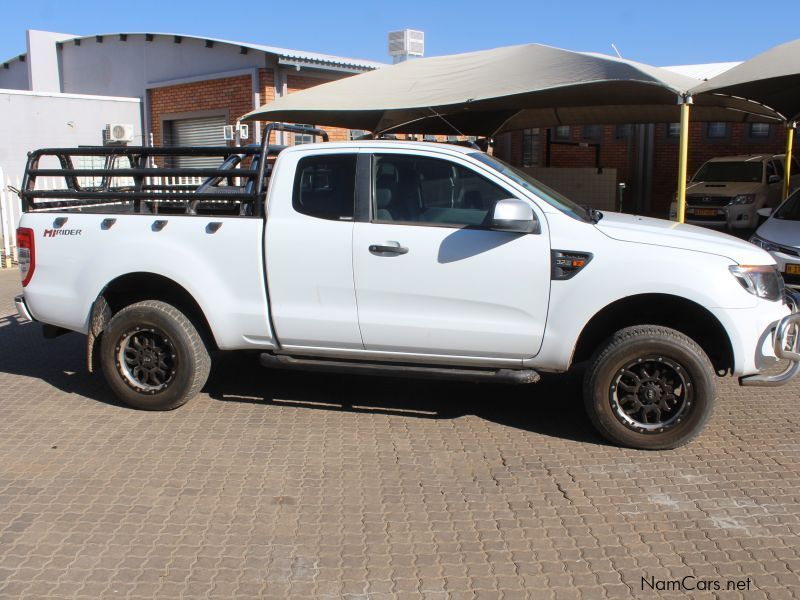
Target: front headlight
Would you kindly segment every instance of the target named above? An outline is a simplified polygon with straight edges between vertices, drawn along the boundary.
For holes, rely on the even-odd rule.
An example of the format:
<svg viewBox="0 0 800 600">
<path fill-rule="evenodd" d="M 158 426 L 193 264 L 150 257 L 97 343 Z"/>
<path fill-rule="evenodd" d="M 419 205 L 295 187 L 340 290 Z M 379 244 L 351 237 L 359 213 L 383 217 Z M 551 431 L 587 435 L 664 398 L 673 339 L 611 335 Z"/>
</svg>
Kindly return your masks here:
<svg viewBox="0 0 800 600">
<path fill-rule="evenodd" d="M 733 205 L 753 204 L 755 200 L 755 195 L 751 194 L 745 194 L 743 195 L 739 195 L 735 196 L 731 203 Z"/>
<path fill-rule="evenodd" d="M 760 298 L 772 301 L 777 301 L 782 299 L 784 290 L 784 283 L 780 274 L 775 266 L 763 265 L 735 265 L 729 267 L 731 273 L 739 282 L 746 291 Z"/>
<path fill-rule="evenodd" d="M 780 251 L 780 248 L 776 245 L 754 234 L 749 241 L 755 245 L 769 252 Z"/>
</svg>

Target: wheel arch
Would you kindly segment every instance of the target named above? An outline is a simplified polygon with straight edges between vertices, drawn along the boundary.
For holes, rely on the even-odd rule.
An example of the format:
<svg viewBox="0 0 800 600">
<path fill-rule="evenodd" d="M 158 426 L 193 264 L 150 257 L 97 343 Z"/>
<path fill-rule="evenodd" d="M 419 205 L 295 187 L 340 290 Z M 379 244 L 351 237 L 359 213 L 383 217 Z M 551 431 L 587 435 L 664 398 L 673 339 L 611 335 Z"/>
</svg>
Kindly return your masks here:
<svg viewBox="0 0 800 600">
<path fill-rule="evenodd" d="M 145 300 L 159 300 L 170 304 L 182 312 L 194 325 L 208 348 L 213 349 L 218 348 L 212 329 L 204 312 L 190 292 L 180 284 L 165 276 L 150 272 L 133 272 L 119 276 L 107 283 L 97 296 L 90 309 L 87 348 L 87 358 L 89 370 L 93 371 L 95 366 L 93 358 L 99 338 L 113 315 L 129 305 Z"/>
<path fill-rule="evenodd" d="M 718 374 L 733 372 L 735 359 L 731 340 L 725 328 L 713 313 L 698 303 L 680 296 L 658 293 L 649 293 L 630 296 L 619 299 L 606 306 L 592 316 L 582 330 L 573 350 L 572 365 L 589 359 L 600 344 L 615 332 L 627 326 L 648 324 L 664 326 L 679 331 L 695 341 L 708 356 Z"/>
</svg>

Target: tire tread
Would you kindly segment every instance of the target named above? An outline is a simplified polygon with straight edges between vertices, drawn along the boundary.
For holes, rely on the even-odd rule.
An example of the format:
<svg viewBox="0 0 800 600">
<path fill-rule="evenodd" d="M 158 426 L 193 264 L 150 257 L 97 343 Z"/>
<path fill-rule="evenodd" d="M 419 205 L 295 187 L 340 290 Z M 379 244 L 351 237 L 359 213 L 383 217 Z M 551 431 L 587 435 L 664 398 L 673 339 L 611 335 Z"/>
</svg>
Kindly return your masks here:
<svg viewBox="0 0 800 600">
<path fill-rule="evenodd" d="M 701 347 L 693 340 L 681 332 L 667 327 L 657 325 L 641 324 L 627 327 L 617 331 L 596 351 L 589 362 L 589 367 L 585 375 L 583 392 L 587 413 L 593 425 L 605 438 L 617 443 L 630 446 L 630 443 L 620 439 L 602 422 L 601 416 L 594 407 L 594 388 L 599 366 L 608 356 L 631 342 L 649 338 L 659 341 L 667 340 L 685 347 L 700 360 L 703 371 L 711 374 L 710 384 L 711 398 L 700 421 L 692 431 L 672 440 L 659 444 L 651 444 L 647 446 L 639 446 L 643 449 L 671 449 L 689 443 L 699 435 L 712 415 L 716 393 L 714 378 L 715 371 L 711 361 Z"/>
<path fill-rule="evenodd" d="M 145 300 L 128 305 L 114 315 L 113 319 L 124 318 L 125 314 L 136 310 L 147 309 L 159 313 L 173 321 L 183 332 L 189 341 L 189 346 L 188 350 L 194 364 L 194 368 L 191 373 L 191 380 L 186 392 L 168 404 L 151 408 L 144 406 L 138 406 L 149 410 L 172 410 L 179 407 L 198 394 L 207 380 L 211 370 L 211 359 L 206 345 L 197 329 L 189 318 L 177 308 L 165 302 L 158 300 Z"/>
</svg>

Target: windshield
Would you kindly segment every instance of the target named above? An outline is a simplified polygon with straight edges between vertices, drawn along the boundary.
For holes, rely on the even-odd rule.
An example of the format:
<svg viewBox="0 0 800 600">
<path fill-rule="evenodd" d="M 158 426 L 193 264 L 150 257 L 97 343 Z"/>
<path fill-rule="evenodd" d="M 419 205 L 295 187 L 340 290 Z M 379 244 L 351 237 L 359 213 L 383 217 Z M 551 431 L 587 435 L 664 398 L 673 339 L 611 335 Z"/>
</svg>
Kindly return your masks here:
<svg viewBox="0 0 800 600">
<path fill-rule="evenodd" d="M 795 221 L 800 221 L 800 190 L 798 190 L 789 197 L 776 211 L 774 215 L 774 219 L 779 219 Z"/>
<path fill-rule="evenodd" d="M 521 186 L 535 194 L 562 212 L 576 219 L 588 222 L 592 221 L 589 213 L 586 209 L 570 200 L 558 192 L 550 188 L 523 171 L 499 159 L 480 152 L 476 152 L 469 155 L 502 174 Z"/>
<path fill-rule="evenodd" d="M 692 181 L 695 182 L 751 182 L 760 183 L 762 179 L 763 164 L 759 161 L 737 161 L 733 162 L 707 162 L 698 170 Z"/>
</svg>

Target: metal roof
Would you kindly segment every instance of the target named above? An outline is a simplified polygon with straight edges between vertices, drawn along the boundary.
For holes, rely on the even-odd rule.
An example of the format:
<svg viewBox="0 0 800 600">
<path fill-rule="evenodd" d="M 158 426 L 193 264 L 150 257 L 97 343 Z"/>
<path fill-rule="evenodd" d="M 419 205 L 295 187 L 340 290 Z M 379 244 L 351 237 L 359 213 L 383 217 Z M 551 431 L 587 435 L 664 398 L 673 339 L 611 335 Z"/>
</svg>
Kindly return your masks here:
<svg viewBox="0 0 800 600">
<path fill-rule="evenodd" d="M 292 64 L 304 63 L 310 66 L 316 65 L 322 67 L 326 66 L 357 70 L 372 70 L 387 66 L 386 63 L 361 59 L 284 48 L 259 44 L 229 40 L 218 38 L 182 34 L 178 33 L 152 32 L 114 32 L 108 33 L 72 37 L 59 41 L 63 43 L 78 40 L 93 40 L 98 37 L 109 38 L 122 35 L 131 36 L 143 36 L 148 35 L 172 38 L 178 37 L 187 40 L 210 41 L 216 44 L 224 44 L 274 55 Z M 23 53 L 4 62 L 10 62 L 25 54 Z"/>
</svg>

